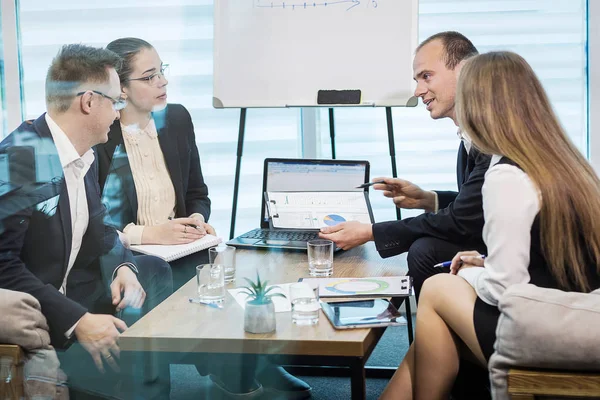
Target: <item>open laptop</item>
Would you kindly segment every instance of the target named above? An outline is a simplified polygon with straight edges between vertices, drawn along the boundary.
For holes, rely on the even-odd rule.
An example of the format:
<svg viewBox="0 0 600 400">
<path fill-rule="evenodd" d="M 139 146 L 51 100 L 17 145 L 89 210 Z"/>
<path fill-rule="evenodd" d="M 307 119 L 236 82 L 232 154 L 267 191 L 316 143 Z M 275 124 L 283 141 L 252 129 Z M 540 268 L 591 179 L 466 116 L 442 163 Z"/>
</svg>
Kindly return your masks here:
<svg viewBox="0 0 600 400">
<path fill-rule="evenodd" d="M 339 196 L 343 204 L 350 201 L 357 206 L 359 216 L 367 222 L 374 223 L 372 210 L 368 195 L 368 188 L 362 189 L 356 187 L 369 181 L 370 166 L 368 161 L 326 160 L 268 158 L 264 162 L 261 208 L 260 227 L 230 240 L 226 243 L 235 247 L 248 248 L 306 249 L 306 241 L 318 238 L 319 225 L 331 225 L 344 220 L 342 212 L 334 207 L 328 212 L 321 215 L 317 209 L 314 213 L 315 221 L 312 228 L 301 227 L 291 228 L 281 221 L 283 207 L 273 212 L 279 216 L 274 219 L 270 216 L 266 201 L 269 196 L 273 199 L 289 194 L 289 199 L 306 205 L 307 196 L 319 198 L 322 203 Z M 292 209 L 293 213 L 299 209 Z"/>
</svg>

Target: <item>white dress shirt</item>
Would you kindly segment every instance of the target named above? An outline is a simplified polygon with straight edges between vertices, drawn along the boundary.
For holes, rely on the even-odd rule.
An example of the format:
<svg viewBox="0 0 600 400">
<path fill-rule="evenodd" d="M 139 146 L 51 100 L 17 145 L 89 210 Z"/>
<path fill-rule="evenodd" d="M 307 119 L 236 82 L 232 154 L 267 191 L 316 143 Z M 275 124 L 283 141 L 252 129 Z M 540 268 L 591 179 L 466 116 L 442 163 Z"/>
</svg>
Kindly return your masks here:
<svg viewBox="0 0 600 400">
<path fill-rule="evenodd" d="M 468 157 L 471 147 L 471 140 L 468 136 L 468 135 L 464 133 L 459 129 L 457 132 L 457 136 L 461 139 L 465 148 Z M 438 195 L 436 191 L 430 191 L 433 193 L 434 197 L 434 207 L 433 212 L 436 213 L 439 211 L 439 200 Z"/>
<path fill-rule="evenodd" d="M 66 295 L 67 279 L 77 257 L 82 244 L 82 240 L 88 226 L 89 220 L 89 213 L 85 187 L 84 178 L 95 158 L 94 153 L 92 149 L 88 150 L 83 156 L 79 155 L 70 140 L 64 132 L 47 113 L 45 118 L 55 143 L 63 171 L 70 205 L 71 226 L 72 236 L 71 249 L 68 262 L 67 270 L 59 291 Z"/>
<path fill-rule="evenodd" d="M 66 290 L 68 277 L 80 250 L 83 238 L 87 229 L 89 221 L 89 213 L 84 178 L 95 159 L 93 150 L 89 149 L 83 156 L 79 156 L 75 148 L 70 140 L 64 132 L 52 118 L 46 113 L 45 118 L 54 141 L 64 174 L 70 206 L 70 210 L 72 237 L 71 248 L 66 272 L 59 290 L 61 293 L 66 295 Z M 112 273 L 113 281 L 119 268 L 123 266 L 127 266 L 137 274 L 137 268 L 132 263 L 124 263 L 116 267 Z M 78 321 L 64 334 L 67 338 L 71 337 L 79 321 Z"/>
<path fill-rule="evenodd" d="M 527 174 L 515 166 L 506 164 L 497 164 L 501 156 L 494 155 L 486 173 L 482 191 L 484 218 L 483 239 L 488 249 L 488 253 L 484 261 L 484 267 L 460 269 L 458 274 L 470 283 L 476 291 L 478 296 L 487 304 L 496 306 L 501 296 L 509 286 L 519 283 L 526 283 L 530 281 L 529 268 L 530 260 L 531 228 L 541 206 L 541 194 Z"/>
</svg>

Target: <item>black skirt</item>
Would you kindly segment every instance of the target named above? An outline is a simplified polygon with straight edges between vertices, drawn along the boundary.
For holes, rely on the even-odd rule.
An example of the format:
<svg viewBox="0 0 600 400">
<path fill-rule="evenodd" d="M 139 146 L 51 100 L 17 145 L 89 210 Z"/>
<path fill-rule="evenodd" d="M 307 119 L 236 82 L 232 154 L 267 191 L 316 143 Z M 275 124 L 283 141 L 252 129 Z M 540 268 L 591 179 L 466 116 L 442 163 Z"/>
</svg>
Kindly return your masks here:
<svg viewBox="0 0 600 400">
<path fill-rule="evenodd" d="M 490 361 L 489 360 L 494 351 L 494 345 L 496 338 L 496 330 L 500 313 L 499 309 L 495 306 L 490 306 L 478 297 L 475 303 L 473 319 L 476 335 L 486 361 Z"/>
</svg>

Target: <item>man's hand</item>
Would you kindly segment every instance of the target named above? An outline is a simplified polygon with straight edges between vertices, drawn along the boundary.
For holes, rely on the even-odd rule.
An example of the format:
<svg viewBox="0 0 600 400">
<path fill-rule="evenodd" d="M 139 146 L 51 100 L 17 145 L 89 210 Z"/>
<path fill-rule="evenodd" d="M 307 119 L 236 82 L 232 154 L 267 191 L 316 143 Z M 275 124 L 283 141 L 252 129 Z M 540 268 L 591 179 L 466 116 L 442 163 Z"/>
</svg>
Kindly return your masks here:
<svg viewBox="0 0 600 400">
<path fill-rule="evenodd" d="M 118 269 L 116 278 L 115 279 L 110 286 L 112 298 L 112 304 L 116 306 L 116 310 L 119 311 L 127 307 L 139 308 L 143 305 L 146 295 L 146 294 L 138 280 L 136 274 L 131 269 L 126 266 L 123 266 Z"/>
<path fill-rule="evenodd" d="M 372 224 L 366 224 L 355 221 L 345 222 L 333 226 L 321 228 L 319 235 L 320 238 L 332 240 L 336 245 L 344 250 L 347 250 L 365 243 L 374 239 L 372 231 Z"/>
<path fill-rule="evenodd" d="M 103 359 L 114 371 L 119 372 L 119 367 L 115 361 L 115 357 L 118 359 L 120 355 L 120 350 L 117 341 L 120 333 L 128 328 L 125 322 L 110 315 L 103 315 L 86 313 L 78 322 L 74 332 L 78 341 L 91 356 L 100 372 L 104 373 Z"/>
<path fill-rule="evenodd" d="M 451 266 L 450 267 L 450 273 L 456 275 L 460 269 L 466 268 L 477 267 L 484 267 L 484 260 L 481 254 L 476 251 L 462 251 L 464 252 L 459 252 L 453 257 Z"/>
<path fill-rule="evenodd" d="M 180 244 L 187 244 L 199 239 L 205 235 L 206 231 L 203 225 L 199 226 L 198 220 L 191 218 L 176 218 L 178 219 L 169 220 L 163 224 L 152 226 L 145 226 L 142 235 L 142 244 L 161 244 L 165 245 Z"/>
<path fill-rule="evenodd" d="M 431 191 L 425 191 L 418 186 L 408 181 L 397 178 L 374 178 L 373 181 L 383 181 L 386 183 L 373 185 L 374 190 L 384 190 L 383 195 L 386 197 L 392 198 L 396 206 L 400 208 L 411 209 L 423 209 L 428 212 L 435 211 L 435 193 Z"/>
</svg>

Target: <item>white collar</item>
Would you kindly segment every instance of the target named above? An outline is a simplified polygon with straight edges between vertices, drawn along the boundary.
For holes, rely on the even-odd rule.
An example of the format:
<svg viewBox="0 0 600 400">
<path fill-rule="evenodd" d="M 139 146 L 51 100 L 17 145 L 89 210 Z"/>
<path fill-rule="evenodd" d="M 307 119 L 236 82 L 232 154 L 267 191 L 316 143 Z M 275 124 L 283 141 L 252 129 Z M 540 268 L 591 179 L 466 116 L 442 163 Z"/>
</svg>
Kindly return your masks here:
<svg viewBox="0 0 600 400">
<path fill-rule="evenodd" d="M 492 155 L 490 163 L 490 167 L 494 166 L 496 164 L 500 161 L 503 156 L 502 155 L 498 155 L 494 154 L 495 155 Z"/>
<path fill-rule="evenodd" d="M 457 135 L 462 141 L 464 146 L 467 153 L 468 155 L 470 152 L 470 151 L 472 144 L 470 140 L 467 136 L 463 134 L 461 129 L 459 128 L 457 131 Z"/>
<path fill-rule="evenodd" d="M 52 118 L 46 112 L 45 118 L 56 147 L 58 153 L 62 168 L 64 168 L 70 164 L 80 159 L 89 166 L 93 163 L 95 158 L 93 149 L 89 149 L 84 155 L 80 157 L 74 146 L 66 134 Z"/>
</svg>

